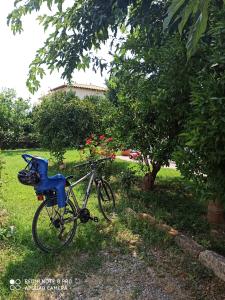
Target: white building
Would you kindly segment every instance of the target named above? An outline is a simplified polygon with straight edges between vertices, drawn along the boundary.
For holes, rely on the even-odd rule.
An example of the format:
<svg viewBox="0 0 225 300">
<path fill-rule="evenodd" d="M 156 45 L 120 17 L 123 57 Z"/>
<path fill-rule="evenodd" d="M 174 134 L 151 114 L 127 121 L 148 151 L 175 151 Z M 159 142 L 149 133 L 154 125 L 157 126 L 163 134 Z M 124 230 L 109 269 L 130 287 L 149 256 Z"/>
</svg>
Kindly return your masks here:
<svg viewBox="0 0 225 300">
<path fill-rule="evenodd" d="M 71 91 L 75 92 L 76 96 L 77 96 L 82 99 L 86 97 L 87 96 L 102 96 L 106 93 L 107 89 L 106 87 L 103 87 L 92 85 L 78 84 L 76 83 L 72 85 L 67 85 L 65 84 L 57 87 L 50 90 L 50 92 L 63 91 Z"/>
</svg>

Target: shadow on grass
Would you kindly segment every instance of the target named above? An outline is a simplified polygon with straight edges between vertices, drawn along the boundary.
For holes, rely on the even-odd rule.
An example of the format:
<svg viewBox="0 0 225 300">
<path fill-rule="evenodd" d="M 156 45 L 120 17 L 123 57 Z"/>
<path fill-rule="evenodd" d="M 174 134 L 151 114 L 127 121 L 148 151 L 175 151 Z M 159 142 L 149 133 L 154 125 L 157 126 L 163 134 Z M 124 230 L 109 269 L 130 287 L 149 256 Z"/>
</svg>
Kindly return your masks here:
<svg viewBox="0 0 225 300">
<path fill-rule="evenodd" d="M 158 199 L 155 193 L 144 194 L 140 191 L 133 191 L 127 199 L 119 190 L 119 183 L 116 179 L 119 173 L 128 167 L 129 163 L 121 161 L 117 161 L 112 164 L 113 176 L 115 180 L 112 180 L 112 187 L 121 198 L 117 199 L 118 217 L 117 223 L 110 227 L 106 222 L 101 222 L 97 225 L 93 223 L 89 222 L 85 225 L 78 226 L 78 232 L 72 245 L 67 247 L 64 251 L 57 255 L 49 255 L 39 252 L 35 247 L 31 238 L 31 232 L 24 229 L 19 243 L 12 245 L 12 250 L 17 258 L 9 262 L 2 278 L 3 290 L 3 294 L 6 298 L 10 293 L 9 284 L 9 280 L 13 278 L 20 279 L 23 283 L 25 279 L 33 279 L 39 276 L 45 277 L 53 275 L 55 270 L 64 270 L 66 267 L 72 275 L 85 275 L 87 272 L 100 267 L 104 259 L 101 253 L 102 250 L 109 249 L 113 247 L 117 247 L 124 252 L 130 252 L 129 239 L 121 240 L 118 236 L 119 231 L 140 235 L 145 244 L 150 246 L 156 243 L 167 244 L 167 237 L 150 226 L 131 218 L 127 218 L 125 214 L 125 208 L 128 206 L 138 211 L 145 209 L 149 203 L 160 205 L 167 199 L 169 192 L 163 193 Z M 75 174 L 78 178 L 84 174 L 86 170 L 74 170 L 73 167 L 77 163 L 67 163 L 66 169 L 62 172 L 65 176 Z M 49 173 L 54 174 L 59 172 L 57 165 L 49 166 Z M 85 184 L 81 188 L 81 192 L 84 192 Z M 86 255 L 84 259 L 79 259 L 82 255 Z M 170 203 L 173 203 L 171 198 Z"/>
<path fill-rule="evenodd" d="M 193 192 L 192 186 L 181 178 L 159 180 L 154 191 L 145 192 L 138 190 L 132 193 L 131 192 L 130 200 L 133 205 L 133 208 L 142 209 L 154 215 L 158 219 L 177 229 L 191 235 L 196 234 L 203 235 L 209 232 L 209 226 L 206 219 L 206 204 L 198 200 Z M 137 198 L 139 203 L 137 208 Z"/>
<path fill-rule="evenodd" d="M 62 274 L 66 273 L 67 276 L 86 276 L 88 272 L 92 272 L 97 269 L 100 268 L 105 259 L 101 251 L 111 251 L 116 248 L 122 253 L 128 253 L 132 251 L 129 244 L 129 233 L 140 235 L 142 241 L 146 244 L 150 246 L 156 243 L 163 243 L 167 242 L 166 236 L 145 224 L 134 219 L 127 219 L 125 212 L 126 203 L 121 199 L 117 199 L 117 208 L 118 216 L 115 223 L 110 224 L 103 220 L 103 217 L 100 218 L 100 223 L 96 224 L 91 222 L 79 226 L 77 233 L 72 244 L 63 250 L 60 254 L 54 255 L 45 254 L 37 250 L 32 240 L 30 231 L 24 231 L 20 239 L 20 244 L 12 246 L 12 251 L 17 252 L 16 260 L 9 262 L 1 279 L 2 283 L 2 293 L 7 298 L 10 294 L 9 279 L 20 279 L 22 283 L 22 289 L 25 287 L 24 279 L 45 278 L 53 278 L 56 270 Z M 122 232 L 122 237 L 128 234 L 124 239 L 118 238 Z"/>
<path fill-rule="evenodd" d="M 98 252 L 102 250 L 107 244 L 110 244 L 111 239 L 110 234 L 107 234 L 100 230 L 102 226 L 100 224 L 96 226 L 94 223 L 88 223 L 78 228 L 78 232 L 74 239 L 74 242 L 60 253 L 55 255 L 45 254 L 36 249 L 30 238 L 29 239 L 23 238 L 21 245 L 17 245 L 16 248 L 11 247 L 11 251 L 17 251 L 17 260 L 9 262 L 2 278 L 1 279 L 3 285 L 2 290 L 4 296 L 6 297 L 10 294 L 9 279 L 20 279 L 22 283 L 22 287 L 25 287 L 24 279 L 34 279 L 38 275 L 43 277 L 49 277 L 49 275 L 53 274 L 55 269 L 65 268 L 66 265 L 73 271 L 72 274 L 81 275 L 90 270 L 92 270 L 101 266 L 101 260 L 98 256 Z M 83 253 L 88 253 L 86 259 L 79 263 L 79 256 Z M 24 232 L 24 237 L 26 234 L 30 237 L 30 232 Z"/>
<path fill-rule="evenodd" d="M 106 221 L 103 221 L 103 217 L 101 216 L 100 221 L 97 225 L 91 222 L 78 226 L 77 233 L 72 244 L 66 248 L 59 254 L 55 255 L 45 254 L 39 251 L 35 246 L 32 240 L 31 231 L 24 229 L 16 241 L 10 243 L 9 248 L 13 258 L 7 265 L 4 275 L 2 274 L 1 279 L 2 285 L 1 289 L 3 295 L 7 298 L 11 292 L 9 284 L 10 279 L 21 279 L 23 289 L 25 287 L 24 279 L 34 279 L 38 276 L 47 277 L 53 275 L 55 270 L 59 268 L 64 269 L 66 265 L 73 275 L 83 275 L 87 272 L 100 267 L 104 258 L 98 253 L 106 248 L 108 249 L 121 244 L 112 236 L 119 230 L 119 226 L 113 226 L 110 230 L 106 229 L 110 226 Z M 95 199 L 95 205 L 92 202 L 92 207 L 96 212 L 98 206 L 97 199 Z M 88 256 L 81 260 L 78 258 L 84 254 L 88 254 Z M 124 213 L 120 212 L 119 218 Z M 122 245 L 123 250 L 127 245 Z M 120 205 L 119 210 L 123 209 Z M 90 199 L 91 202 L 94 199 Z"/>
</svg>

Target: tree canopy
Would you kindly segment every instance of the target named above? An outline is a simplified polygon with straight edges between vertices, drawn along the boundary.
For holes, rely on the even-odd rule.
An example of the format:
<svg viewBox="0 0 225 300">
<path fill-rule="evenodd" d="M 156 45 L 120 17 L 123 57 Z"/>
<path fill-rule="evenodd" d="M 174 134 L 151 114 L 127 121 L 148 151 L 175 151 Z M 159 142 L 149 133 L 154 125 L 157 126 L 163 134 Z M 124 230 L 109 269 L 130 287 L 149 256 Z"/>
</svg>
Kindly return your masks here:
<svg viewBox="0 0 225 300">
<path fill-rule="evenodd" d="M 225 1 L 223 0 L 218 0 L 214 1 L 210 0 L 172 0 L 170 5 L 168 9 L 168 14 L 164 21 L 164 29 L 168 29 L 175 30 L 179 31 L 180 35 L 183 35 L 186 40 L 187 55 L 189 59 L 196 51 L 198 44 L 200 40 L 203 36 L 207 28 L 208 22 L 209 14 L 213 14 L 223 8 Z"/>
<path fill-rule="evenodd" d="M 91 63 L 93 67 L 102 69 L 106 66 L 106 62 L 95 56 L 95 51 L 101 48 L 102 43 L 106 42 L 111 35 L 113 41 L 119 30 L 124 31 L 126 30 L 131 31 L 135 28 L 149 24 L 148 20 L 149 14 L 161 7 L 166 1 L 159 2 L 146 0 L 139 1 L 133 0 L 112 0 L 108 1 L 96 0 L 89 0 L 85 1 L 81 0 L 74 1 L 70 6 L 65 7 L 65 1 L 61 0 L 39 0 L 35 1 L 31 0 L 26 1 L 18 0 L 15 3 L 15 9 L 8 17 L 8 23 L 11 27 L 14 33 L 22 31 L 22 17 L 25 15 L 34 11 L 38 11 L 45 2 L 51 10 L 55 4 L 57 6 L 55 14 L 40 16 L 39 20 L 43 27 L 51 31 L 43 47 L 37 50 L 36 56 L 30 66 L 29 76 L 27 83 L 30 90 L 34 92 L 39 86 L 38 78 L 42 78 L 45 73 L 44 65 L 51 71 L 54 69 L 62 70 L 62 77 L 70 81 L 74 70 L 89 67 Z M 149 31 L 154 27 L 150 26 Z"/>
<path fill-rule="evenodd" d="M 125 146 L 141 150 L 148 168 L 151 184 L 150 188 L 153 187 L 156 175 L 162 166 L 168 165 L 174 151 L 177 145 L 178 136 L 183 128 L 189 108 L 189 79 L 192 67 L 186 64 L 185 44 L 180 39 L 178 35 L 173 35 L 168 38 L 164 38 L 163 27 L 163 16 L 165 12 L 165 5 L 157 6 L 157 10 L 152 10 L 148 21 L 155 26 L 151 29 L 147 28 L 143 30 L 139 28 L 134 29 L 133 32 L 128 34 L 126 42 L 124 42 L 119 51 L 114 57 L 113 66 L 109 83 L 110 92 L 109 97 L 116 107 L 115 120 L 115 133 L 120 141 L 125 143 Z"/>
<path fill-rule="evenodd" d="M 33 134 L 32 125 L 31 106 L 29 101 L 24 99 L 16 97 L 16 92 L 12 89 L 3 89 L 0 93 L 0 149 L 31 146 L 36 144 L 35 134 Z"/>
<path fill-rule="evenodd" d="M 223 54 L 223 50 L 225 46 L 224 31 L 225 17 L 225 8 L 210 15 L 208 28 L 205 35 L 211 43 L 203 43 L 200 49 L 194 56 L 198 70 L 191 79 L 190 90 L 190 103 L 191 109 L 187 119 L 187 122 L 180 138 L 179 146 L 176 155 L 176 160 L 179 168 L 185 176 L 192 179 L 198 183 L 199 191 L 204 197 L 221 199 L 225 200 L 225 185 L 224 176 L 225 160 L 224 117 L 225 112 L 224 109 L 225 99 L 224 95 L 225 87 L 225 63 Z"/>
<path fill-rule="evenodd" d="M 225 14 L 224 0 L 163 0 L 159 1 L 151 0 L 78 0 L 69 3 L 62 0 L 15 0 L 15 10 L 8 16 L 8 22 L 14 33 L 22 31 L 22 17 L 34 11 L 38 11 L 45 3 L 52 10 L 51 14 L 39 17 L 40 22 L 44 28 L 51 31 L 43 47 L 37 51 L 36 56 L 31 64 L 27 83 L 30 91 L 38 89 L 39 78 L 44 76 L 46 67 L 51 71 L 55 68 L 62 72 L 62 77 L 70 81 L 74 70 L 91 66 L 102 69 L 108 64 L 95 54 L 100 49 L 103 43 L 110 39 L 115 48 L 114 58 L 111 66 L 111 77 L 109 83 L 109 98 L 114 107 L 111 115 L 115 117 L 116 123 L 106 117 L 107 113 L 99 109 L 107 122 L 106 129 L 114 128 L 118 138 L 132 146 L 140 148 L 145 156 L 149 155 L 152 161 L 159 166 L 166 164 L 171 157 L 175 157 L 177 164 L 183 175 L 200 182 L 208 194 L 212 193 L 224 201 L 224 181 L 222 176 L 225 164 L 224 117 L 224 74 L 225 68 L 224 49 L 225 43 L 224 34 L 225 22 L 224 18 Z M 62 148 L 68 145 L 67 132 L 63 131 L 63 138 L 59 133 L 61 129 L 59 122 L 53 120 L 61 106 L 60 100 L 54 101 L 45 100 L 40 109 L 40 126 L 43 136 L 51 132 L 60 137 L 57 142 Z M 71 121 L 79 119 L 77 112 L 82 116 L 89 102 L 70 100 L 62 104 L 66 107 L 64 117 L 68 116 L 71 106 L 75 115 L 71 115 Z M 96 117 L 96 110 L 92 111 L 86 125 L 91 127 Z M 64 129 L 68 127 L 68 137 L 73 130 L 68 122 Z M 45 113 L 48 109 L 53 111 L 45 121 Z M 118 32 L 123 33 L 125 38 L 118 37 Z M 80 140 L 75 138 L 74 143 Z M 56 149 L 57 144 L 52 148 Z M 57 128 L 57 132 L 52 128 Z"/>
<path fill-rule="evenodd" d="M 66 152 L 66 149 L 71 147 L 75 148 L 79 148 L 79 145 L 84 144 L 85 139 L 92 133 L 102 134 L 102 128 L 103 128 L 101 120 L 102 109 L 99 108 L 99 102 L 104 106 L 104 100 L 98 97 L 88 97 L 80 100 L 73 92 L 69 91 L 67 92 L 55 92 L 42 98 L 41 102 L 34 108 L 34 114 L 36 131 L 38 132 L 41 145 L 49 150 L 53 155 L 57 161 L 62 162 L 64 153 Z"/>
</svg>

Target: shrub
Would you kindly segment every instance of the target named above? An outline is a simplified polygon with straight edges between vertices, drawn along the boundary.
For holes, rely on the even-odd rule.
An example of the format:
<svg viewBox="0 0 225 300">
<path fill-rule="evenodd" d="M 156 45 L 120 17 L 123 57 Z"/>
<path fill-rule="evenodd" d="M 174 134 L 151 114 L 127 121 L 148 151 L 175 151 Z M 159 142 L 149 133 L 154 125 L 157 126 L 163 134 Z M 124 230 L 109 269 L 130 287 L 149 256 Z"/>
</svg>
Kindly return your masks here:
<svg viewBox="0 0 225 300">
<path fill-rule="evenodd" d="M 98 123 L 99 121 L 96 115 L 94 103 L 89 98 L 85 99 L 80 99 L 72 92 L 57 92 L 43 98 L 40 104 L 35 107 L 34 112 L 36 123 L 36 128 L 39 133 L 41 144 L 51 152 L 51 153 L 60 164 L 62 161 L 67 147 L 73 147 L 78 148 L 78 146 L 84 142 L 86 136 L 90 134 L 98 127 Z"/>
</svg>

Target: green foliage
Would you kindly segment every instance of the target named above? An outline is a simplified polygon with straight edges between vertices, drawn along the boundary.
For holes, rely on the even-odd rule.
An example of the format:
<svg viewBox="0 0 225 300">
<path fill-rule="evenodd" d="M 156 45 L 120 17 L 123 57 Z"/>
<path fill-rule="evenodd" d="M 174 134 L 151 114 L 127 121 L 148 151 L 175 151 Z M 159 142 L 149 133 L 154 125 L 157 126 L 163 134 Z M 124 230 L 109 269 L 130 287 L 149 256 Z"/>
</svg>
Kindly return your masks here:
<svg viewBox="0 0 225 300">
<path fill-rule="evenodd" d="M 93 134 L 93 133 L 86 139 L 85 148 L 86 150 L 87 148 L 88 158 L 92 159 L 92 158 L 96 159 L 100 157 L 101 156 L 108 156 L 113 158 L 115 157 L 114 150 L 114 142 L 112 137 L 108 137 L 103 134 L 99 135 Z"/>
<path fill-rule="evenodd" d="M 225 45 L 224 32 L 225 24 L 224 9 L 211 16 L 210 21 L 210 25 L 206 33 L 211 40 L 211 44 L 202 46 L 202 56 L 204 60 L 198 58 L 199 71 L 192 77 L 191 90 L 191 108 L 186 125 L 180 137 L 180 146 L 176 154 L 176 159 L 178 166 L 184 175 L 195 180 L 198 184 L 198 189 L 204 198 L 219 199 L 225 201 L 225 183 L 224 179 L 225 159 L 225 150 L 224 127 L 225 121 L 224 117 L 225 113 L 224 106 L 225 101 L 224 94 L 225 85 L 224 66 L 224 59 L 223 50 Z"/>
<path fill-rule="evenodd" d="M 2 155 L 1 148 L 0 151 L 0 200 L 2 196 L 1 192 L 2 182 L 2 171 L 4 163 L 4 161 Z"/>
<path fill-rule="evenodd" d="M 158 5 L 158 9 L 149 14 L 149 22 L 156 25 L 149 31 L 146 23 L 146 30 L 138 29 L 129 34 L 126 42 L 121 46 L 121 50 L 115 57 L 110 80 L 108 84 L 110 89 L 109 94 L 110 99 L 114 105 L 115 111 L 112 116 L 116 121 L 114 127 L 115 132 L 112 136 L 117 136 L 124 148 L 132 148 L 140 150 L 144 157 L 144 161 L 148 167 L 148 172 L 154 173 L 153 180 L 162 165 L 167 165 L 177 144 L 178 136 L 184 126 L 189 106 L 189 79 L 191 72 L 191 66 L 186 65 L 186 59 L 185 46 L 176 35 L 166 39 L 163 34 L 163 17 L 166 7 Z M 147 158 L 150 158 L 150 166 Z"/>
<path fill-rule="evenodd" d="M 9 224 L 15 226 L 15 234 L 12 238 L 1 241 L 1 251 L 0 255 L 1 263 L 0 283 L 1 295 L 4 299 L 16 298 L 17 299 L 22 299 L 26 298 L 24 286 L 18 291 L 10 291 L 9 286 L 9 280 L 13 278 L 20 278 L 23 283 L 25 278 L 42 278 L 47 273 L 52 277 L 58 269 L 63 270 L 66 265 L 66 269 L 71 271 L 70 278 L 84 278 L 85 274 L 93 274 L 93 267 L 96 266 L 95 260 L 102 262 L 102 251 L 106 252 L 110 249 L 117 249 L 123 253 L 130 251 L 127 244 L 118 238 L 125 230 L 130 231 L 128 242 L 133 238 L 133 231 L 123 222 L 125 215 L 124 208 L 128 205 L 120 194 L 117 188 L 117 177 L 113 177 L 112 185 L 116 195 L 116 201 L 118 209 L 118 218 L 111 227 L 103 220 L 98 208 L 98 203 L 95 192 L 91 198 L 88 207 L 94 216 L 98 216 L 100 220 L 98 224 L 91 222 L 79 227 L 74 243 L 67 249 L 57 255 L 57 260 L 55 255 L 51 256 L 39 252 L 33 244 L 31 232 L 32 219 L 37 208 L 40 204 L 36 199 L 33 189 L 20 184 L 15 176 L 16 172 L 24 167 L 24 162 L 21 158 L 22 151 L 17 150 L 13 151 L 3 151 L 3 157 L 6 162 L 3 176 L 6 183 L 3 188 L 4 198 L 8 200 L 1 203 L 9 214 Z M 63 171 L 65 176 L 78 172 L 71 168 L 74 164 L 79 163 L 79 152 L 68 150 L 65 155 L 67 168 Z M 149 240 L 148 246 L 153 244 L 153 236 L 157 234 L 154 228 L 149 228 L 143 223 L 138 226 L 134 226 L 138 234 L 138 228 L 143 228 L 144 234 L 141 238 L 142 241 Z M 86 183 L 76 187 L 76 193 L 78 201 L 82 200 Z M 40 149 L 38 151 L 30 150 L 31 155 L 49 158 L 49 153 Z M 121 169 L 121 164 L 125 170 L 129 163 L 117 161 L 111 165 Z M 59 172 L 56 165 L 51 165 L 50 170 L 50 176 Z M 69 268 L 71 266 L 78 263 L 78 267 L 74 268 Z M 157 245 L 162 245 L 162 238 Z M 136 200 L 136 206 L 140 202 Z"/>
<path fill-rule="evenodd" d="M 172 2 L 168 9 L 168 14 L 164 21 L 164 29 L 174 29 L 174 27 L 178 30 L 181 35 L 183 34 L 186 38 L 187 55 L 189 59 L 196 51 L 200 40 L 203 36 L 207 28 L 208 18 L 210 10 L 209 8 L 214 6 L 218 10 L 222 9 L 224 2 L 223 0 L 214 1 L 208 0 L 172 0 Z"/>
<path fill-rule="evenodd" d="M 5 89 L 0 92 L 0 148 L 4 149 L 7 148 L 25 147 L 34 146 L 37 144 L 34 132 L 33 131 L 31 107 L 30 102 L 21 98 L 17 98 L 15 90 L 9 89 Z"/>
<path fill-rule="evenodd" d="M 79 0 L 74 2 L 71 6 L 67 6 L 62 11 L 62 5 L 65 1 L 61 0 L 53 2 L 49 0 L 43 1 L 38 1 L 28 0 L 25 4 L 21 1 L 16 1 L 16 7 L 12 13 L 8 16 L 8 23 L 11 27 L 14 33 L 22 31 L 22 23 L 21 18 L 25 15 L 34 11 L 38 11 L 45 1 L 50 9 L 54 4 L 58 4 L 57 12 L 53 15 L 39 17 L 39 21 L 43 25 L 44 29 L 51 28 L 52 32 L 47 39 L 44 46 L 37 51 L 37 54 L 30 67 L 29 76 L 27 83 L 30 91 L 35 91 L 39 86 L 38 78 L 42 78 L 45 73 L 42 65 L 45 63 L 51 72 L 54 68 L 58 69 L 63 68 L 63 72 L 62 77 L 70 80 L 74 69 L 84 69 L 89 66 L 91 60 L 102 69 L 106 63 L 96 59 L 93 53 L 89 55 L 85 54 L 93 48 L 97 49 L 101 48 L 100 44 L 109 38 L 109 29 L 116 30 L 116 23 L 124 20 L 127 13 L 127 8 L 130 1 L 111 1 L 111 3 L 99 0 L 91 1 L 83 1 Z"/>
<path fill-rule="evenodd" d="M 121 42 L 117 42 L 115 38 L 119 30 L 124 33 L 132 32 L 138 29 L 141 31 L 148 31 L 152 39 L 156 39 L 155 29 L 164 19 L 164 29 L 176 29 L 186 39 L 187 54 L 189 59 L 195 53 L 200 40 L 203 36 L 207 28 L 209 14 L 214 7 L 218 12 L 224 6 L 224 0 L 218 0 L 214 1 L 208 0 L 192 0 L 152 1 L 142 0 L 138 1 L 130 0 L 123 1 L 117 0 L 112 1 L 90 0 L 86 1 L 78 0 L 73 3 L 69 4 L 64 0 L 40 0 L 34 1 L 30 0 L 26 2 L 20 0 L 15 2 L 15 8 L 8 17 L 8 23 L 14 33 L 22 31 L 22 17 L 34 11 L 39 11 L 43 3 L 47 4 L 48 8 L 55 10 L 54 14 L 39 16 L 40 24 L 46 29 L 51 28 L 51 32 L 43 47 L 37 50 L 36 56 L 30 66 L 29 77 L 26 84 L 33 93 L 39 86 L 39 78 L 45 76 L 44 63 L 50 71 L 63 68 L 62 77 L 71 80 L 74 69 L 84 69 L 92 65 L 96 68 L 104 69 L 107 65 L 105 61 L 95 55 L 96 50 L 100 49 L 102 44 L 110 38 L 110 31 L 113 35 L 113 41 L 117 49 L 121 49 Z M 163 9 L 163 15 L 158 19 L 154 20 L 150 17 Z M 159 40 L 163 37 L 158 34 L 157 39 Z"/>
<path fill-rule="evenodd" d="M 73 147 L 77 148 L 81 145 L 83 145 L 86 137 L 92 133 L 96 132 L 98 133 L 101 129 L 101 119 L 100 114 L 97 109 L 96 103 L 99 98 L 93 98 L 89 97 L 84 99 L 80 99 L 72 92 L 57 92 L 42 98 L 41 102 L 34 109 L 34 116 L 36 121 L 35 125 L 39 134 L 41 144 L 49 150 L 58 162 L 62 162 L 64 153 L 68 147 Z"/>
<path fill-rule="evenodd" d="M 100 134 L 104 133 L 111 134 L 119 141 L 120 145 L 140 149 L 145 158 L 150 157 L 151 166 L 147 164 L 150 172 L 157 173 L 162 165 L 167 165 L 175 150 L 177 163 L 184 175 L 193 178 L 201 184 L 201 190 L 205 190 L 210 194 L 215 193 L 222 198 L 223 191 L 224 145 L 223 134 L 224 122 L 223 118 L 225 61 L 224 56 L 224 30 L 225 26 L 224 13 L 224 1 L 197 0 L 147 1 L 121 0 L 105 1 L 98 0 L 76 1 L 66 6 L 65 1 L 51 0 L 24 1 L 18 0 L 15 4 L 15 9 L 9 16 L 8 21 L 14 33 L 22 30 L 21 18 L 34 10 L 39 11 L 42 4 L 47 3 L 49 8 L 57 7 L 55 13 L 38 18 L 44 28 L 52 30 L 43 47 L 38 50 L 35 58 L 30 67 L 28 86 L 32 91 L 38 87 L 38 79 L 44 75 L 44 64 L 51 71 L 62 68 L 62 77 L 70 80 L 74 69 L 84 69 L 91 64 L 96 68 L 106 68 L 106 62 L 95 56 L 94 52 L 113 35 L 112 43 L 116 49 L 111 69 L 109 99 L 111 103 L 110 111 L 107 111 L 107 101 L 101 104 L 85 100 L 57 101 L 47 101 L 40 110 L 39 126 L 43 144 L 56 153 L 61 153 L 61 160 L 66 147 L 78 145 L 84 137 L 101 128 Z M 126 36 L 116 40 L 118 29 Z M 173 31 L 174 27 L 182 35 L 183 39 Z M 81 130 L 77 131 L 77 121 Z M 173 30 L 165 32 L 169 28 Z M 187 52 L 189 60 L 186 59 Z"/>
<path fill-rule="evenodd" d="M 54 8 L 55 12 L 48 15 L 40 16 L 39 20 L 44 29 L 52 29 L 43 47 L 37 50 L 36 56 L 30 66 L 29 75 L 27 82 L 28 89 L 33 92 L 39 88 L 39 79 L 45 75 L 44 64 L 51 72 L 54 69 L 63 69 L 62 77 L 70 81 L 71 80 L 74 69 L 85 69 L 91 64 L 102 71 L 107 65 L 106 61 L 96 56 L 96 50 L 101 49 L 102 44 L 109 39 L 112 32 L 113 39 L 116 37 L 119 30 L 125 31 L 129 31 L 148 23 L 148 15 L 150 11 L 158 11 L 158 6 L 165 5 L 164 1 L 157 3 L 156 1 L 114 0 L 107 1 L 97 0 L 91 0 L 85 1 L 79 0 L 68 3 L 62 0 L 39 0 L 35 1 L 31 0 L 25 1 L 20 0 L 15 2 L 15 8 L 8 17 L 8 23 L 14 33 L 22 31 L 22 17 L 34 11 L 39 11 L 43 4 L 47 3 L 49 8 Z M 115 46 L 119 49 L 119 44 L 115 39 Z M 149 29 L 153 28 L 150 25 Z"/>
<path fill-rule="evenodd" d="M 130 191 L 132 186 L 136 183 L 137 179 L 136 172 L 132 168 L 128 168 L 120 173 L 120 177 L 121 185 L 122 189 L 127 193 Z"/>
<path fill-rule="evenodd" d="M 3 240 L 10 239 L 14 237 L 15 235 L 15 227 L 13 226 L 8 226 L 10 227 L 3 226 L 5 227 L 0 227 L 0 241 Z"/>
</svg>

